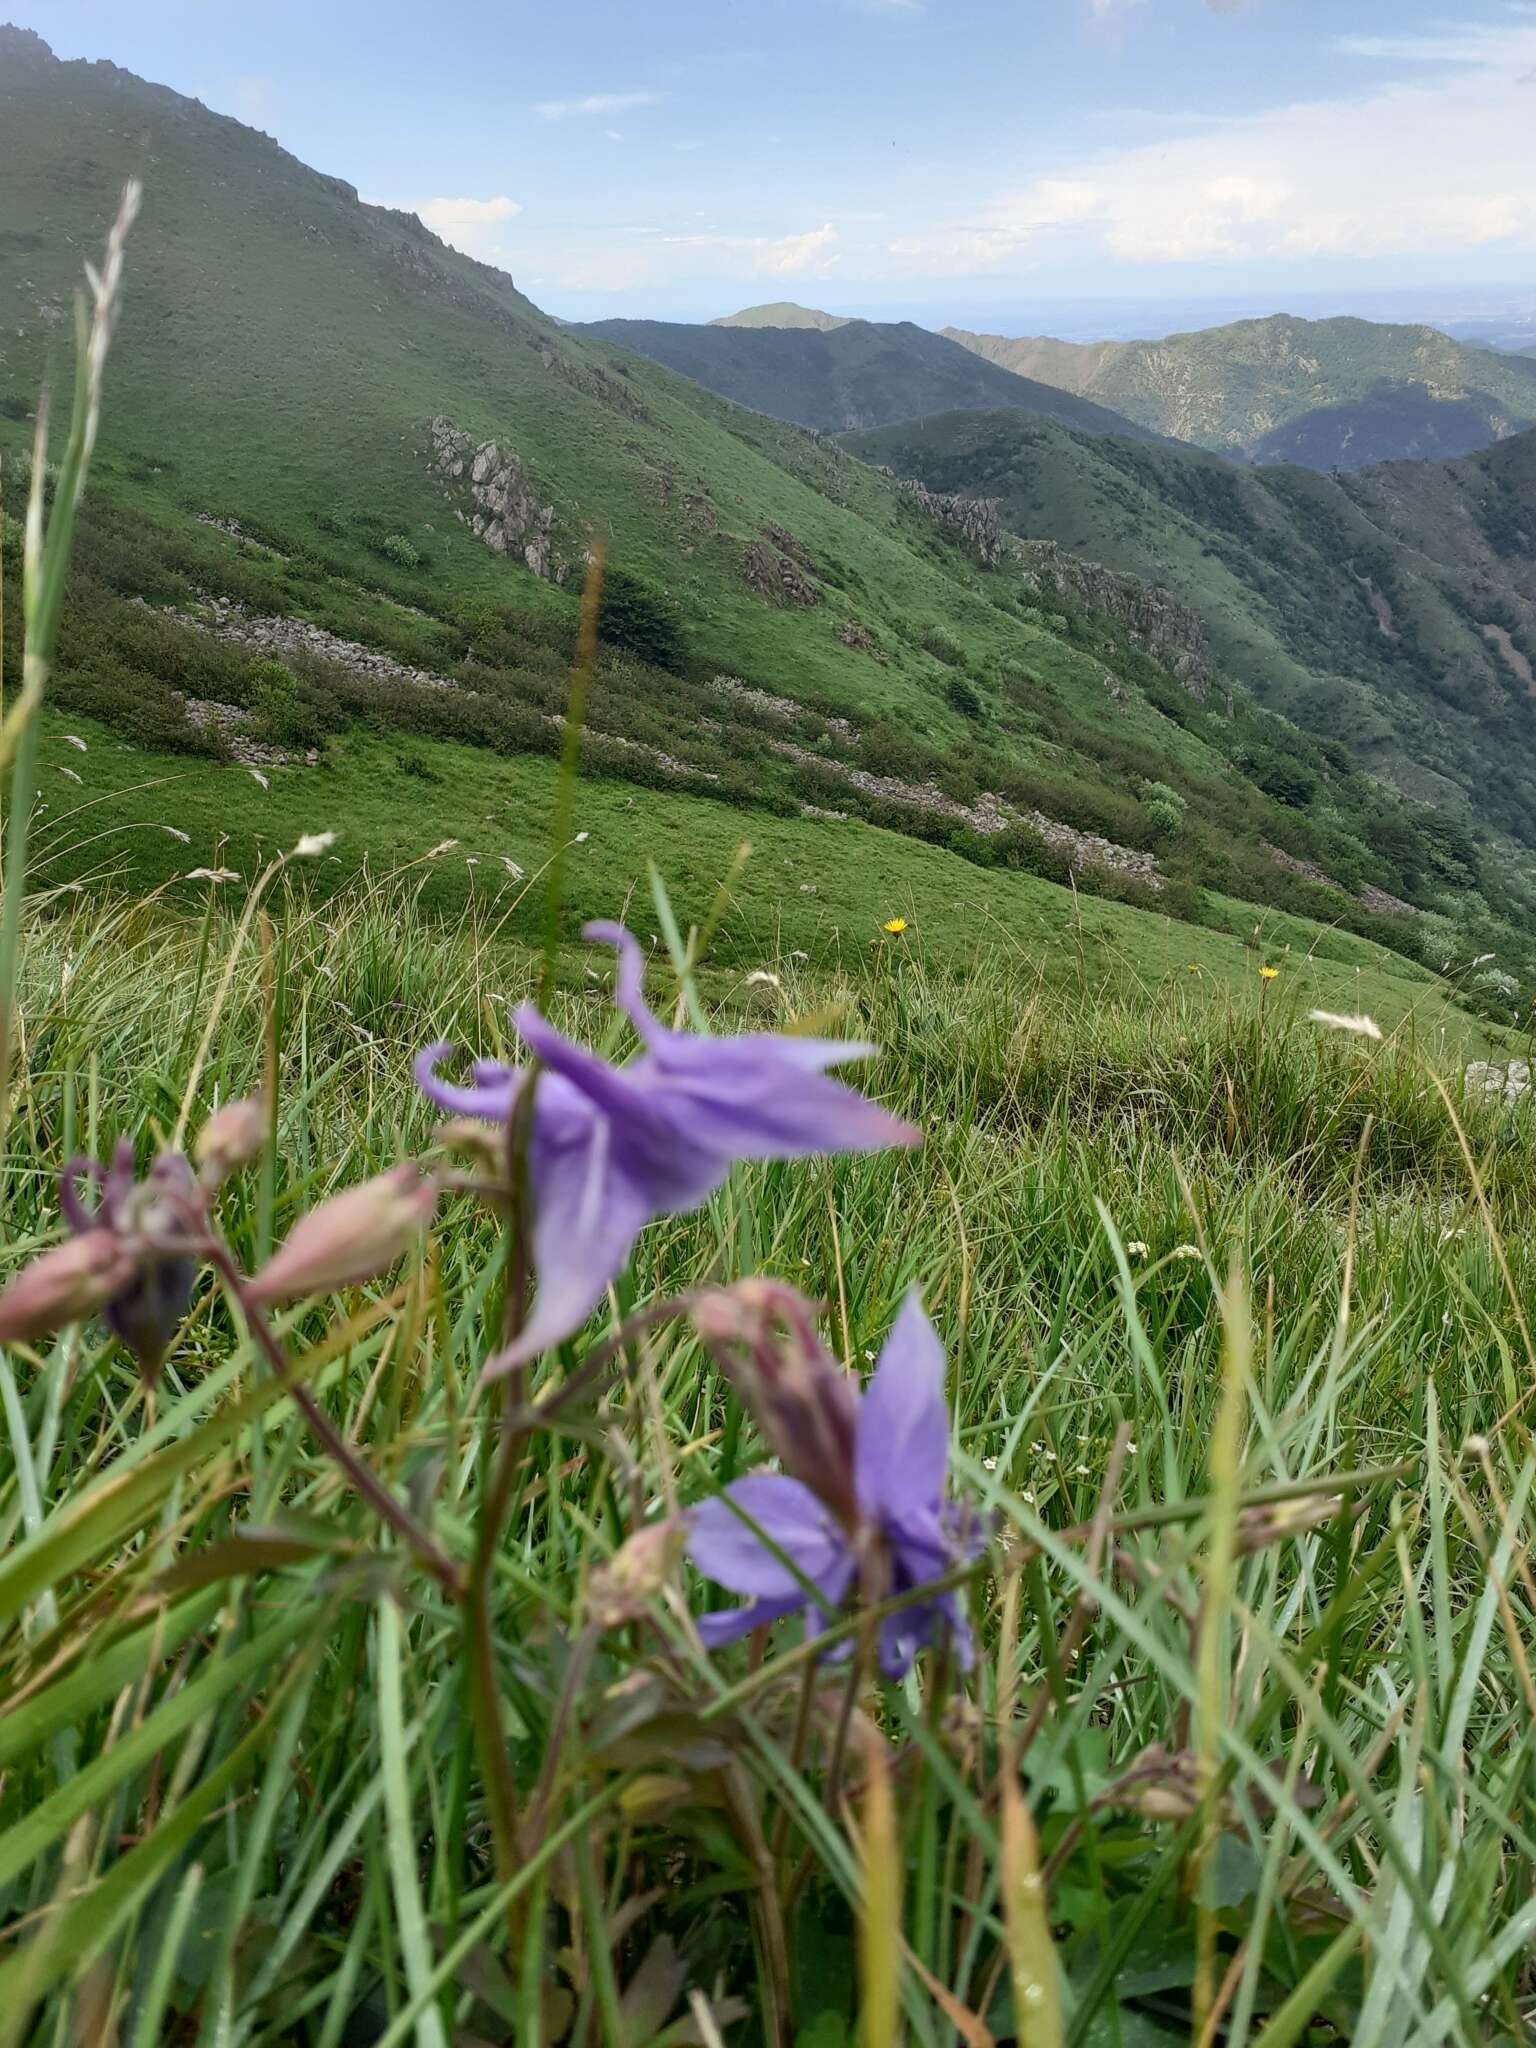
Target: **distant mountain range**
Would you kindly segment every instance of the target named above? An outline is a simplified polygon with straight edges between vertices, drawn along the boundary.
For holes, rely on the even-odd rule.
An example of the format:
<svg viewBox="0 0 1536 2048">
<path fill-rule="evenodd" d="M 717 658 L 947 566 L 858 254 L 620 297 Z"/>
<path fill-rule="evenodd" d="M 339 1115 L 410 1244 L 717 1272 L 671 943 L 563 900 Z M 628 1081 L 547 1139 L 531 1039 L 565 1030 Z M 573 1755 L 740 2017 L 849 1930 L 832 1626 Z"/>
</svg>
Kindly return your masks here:
<svg viewBox="0 0 1536 2048">
<path fill-rule="evenodd" d="M 1245 680 L 1269 706 L 1343 742 L 1358 759 L 1417 798 L 1536 841 L 1536 485 L 1536 431 L 1451 463 L 1401 462 L 1335 477 L 1283 465 L 1243 469 L 1196 449 L 1083 435 L 1015 412 L 964 412 L 849 437 L 856 452 L 938 492 L 960 492 L 993 502 L 1000 525 L 1025 539 L 1047 541 L 1175 592 L 1202 618 L 1218 667 Z"/>
<path fill-rule="evenodd" d="M 807 314 L 799 325 L 764 325 L 744 314 L 712 325 L 621 319 L 592 322 L 574 331 L 640 354 L 737 403 L 804 427 L 825 431 L 865 429 L 938 411 L 1009 406 L 1088 431 L 1144 437 L 1149 430 L 1100 404 L 1003 368 L 916 324 L 849 320 L 823 326 L 830 316 Z"/>
<path fill-rule="evenodd" d="M 1165 436 L 1252 461 L 1297 461 L 1315 468 L 1353 468 L 1400 457 L 1457 457 L 1536 423 L 1536 359 L 1467 345 L 1428 327 L 1385 324 L 1350 318 L 1310 320 L 1279 315 L 1147 341 L 1072 343 L 1041 337 L 1006 338 L 947 327 L 945 336 L 1002 368 L 1092 399 Z"/>
<path fill-rule="evenodd" d="M 849 324 L 845 318 L 787 301 L 778 301 L 744 308 L 732 314 L 719 317 L 709 324 L 716 327 L 810 329 L 827 332 Z"/>
</svg>

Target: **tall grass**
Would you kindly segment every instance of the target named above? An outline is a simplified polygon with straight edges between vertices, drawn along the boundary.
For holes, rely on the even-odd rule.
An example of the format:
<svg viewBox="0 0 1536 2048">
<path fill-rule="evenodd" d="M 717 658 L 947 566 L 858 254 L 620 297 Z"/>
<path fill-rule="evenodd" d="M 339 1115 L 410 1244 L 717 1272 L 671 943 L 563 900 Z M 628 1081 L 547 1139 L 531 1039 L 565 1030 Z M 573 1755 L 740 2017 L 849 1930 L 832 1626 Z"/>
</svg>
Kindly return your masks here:
<svg viewBox="0 0 1536 2048">
<path fill-rule="evenodd" d="M 209 1294 L 198 1299 L 157 1398 L 90 1329 L 6 1361 L 4 1808 L 9 2038 L 238 2041 L 557 2040 L 851 2040 L 879 1984 L 858 1966 L 863 1832 L 888 1831 L 865 1952 L 887 1959 L 911 2041 L 1189 2039 L 1204 1913 L 1207 2040 L 1445 2041 L 1522 2034 L 1532 1931 L 1529 1358 L 1445 1108 L 1414 1046 L 1347 1043 L 1180 993 L 1160 1014 L 1048 995 L 1000 964 L 959 987 L 909 959 L 854 980 L 745 990 L 729 1022 L 841 1020 L 886 1046 L 874 1085 L 930 1134 L 921 1156 L 746 1171 L 701 1214 L 649 1232 L 623 1306 L 749 1269 L 779 1272 L 829 1303 L 832 1339 L 861 1368 L 916 1280 L 950 1345 L 957 1469 L 998 1525 L 973 1601 L 985 1655 L 968 1684 L 934 1662 L 900 1687 L 864 1687 L 846 1782 L 825 1775 L 848 1673 L 782 1644 L 709 1658 L 690 1631 L 695 1584 L 669 1578 L 639 1621 L 601 1633 L 585 1619 L 592 1576 L 655 1502 L 696 1500 L 758 1453 L 685 1328 L 667 1323 L 638 1341 L 629 1374 L 534 1438 L 495 1575 L 497 1656 L 527 1837 L 516 1875 L 497 1882 L 452 1609 L 349 1492 Z M 428 1139 L 407 1061 L 422 1038 L 453 1032 L 488 1049 L 537 964 L 465 923 L 444 929 L 382 891 L 310 909 L 296 890 L 276 898 L 266 969 L 250 926 L 200 1082 L 205 1105 L 252 1086 L 270 1016 L 280 1083 L 273 1171 L 232 1185 L 224 1221 L 243 1260 L 315 1199 Z M 51 1176 L 70 1149 L 166 1131 L 238 922 L 68 898 L 28 926 L 9 1190 L 15 1260 L 55 1229 Z M 488 1419 L 475 1400 L 499 1235 L 467 1196 L 448 1211 L 420 1268 L 300 1319 L 304 1371 L 332 1418 L 460 1557 L 470 1541 Z M 1529 1285 L 1532 1144 L 1521 1123 L 1488 1117 L 1468 1134 L 1518 1289 Z M 1022 1790 L 1046 1911 L 1030 1921 L 1018 1872 L 1010 1787 Z M 559 1019 L 588 1038 L 606 1029 L 606 995 L 581 978 L 555 1000 Z M 1013 2006 L 1047 1939 L 1060 2031 Z M 1231 1472 L 1213 1466 L 1226 1353 L 1241 1423 Z M 1226 1568 L 1210 1501 L 1234 1499 Z"/>
</svg>

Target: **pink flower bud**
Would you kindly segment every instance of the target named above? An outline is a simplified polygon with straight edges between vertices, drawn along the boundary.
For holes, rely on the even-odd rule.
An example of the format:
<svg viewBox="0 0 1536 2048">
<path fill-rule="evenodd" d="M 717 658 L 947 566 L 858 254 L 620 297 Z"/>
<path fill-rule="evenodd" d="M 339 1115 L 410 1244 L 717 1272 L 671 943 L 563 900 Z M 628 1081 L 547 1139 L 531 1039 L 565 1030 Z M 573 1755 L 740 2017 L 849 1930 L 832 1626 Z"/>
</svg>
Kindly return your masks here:
<svg viewBox="0 0 1536 2048">
<path fill-rule="evenodd" d="M 134 1261 L 111 1230 L 103 1227 L 88 1230 L 36 1258 L 0 1291 L 0 1343 L 34 1339 L 94 1313 L 134 1277 Z"/>
<path fill-rule="evenodd" d="M 827 1354 L 816 1332 L 814 1307 L 788 1283 L 755 1277 L 700 1295 L 692 1312 L 699 1334 L 752 1415 L 787 1474 L 800 1480 L 850 1529 L 860 1520 L 854 1479 L 857 1397 L 851 1376 Z"/>
<path fill-rule="evenodd" d="M 265 1098 L 259 1095 L 226 1103 L 212 1114 L 202 1128 L 193 1149 L 204 1185 L 217 1187 L 233 1172 L 256 1157 L 265 1143 L 269 1126 L 269 1108 Z"/>
<path fill-rule="evenodd" d="M 284 1243 L 247 1286 L 248 1297 L 261 1304 L 298 1298 L 366 1281 L 393 1264 L 430 1220 L 439 1194 L 436 1179 L 422 1176 L 415 1164 L 407 1162 L 327 1201 L 300 1219 Z"/>
<path fill-rule="evenodd" d="M 587 1605 L 589 1618 L 598 1628 L 609 1629 L 644 1618 L 650 1604 L 675 1574 L 684 1553 L 688 1529 L 682 1517 L 670 1517 L 641 1528 L 625 1540 L 611 1560 L 595 1569 L 588 1584 Z"/>
</svg>

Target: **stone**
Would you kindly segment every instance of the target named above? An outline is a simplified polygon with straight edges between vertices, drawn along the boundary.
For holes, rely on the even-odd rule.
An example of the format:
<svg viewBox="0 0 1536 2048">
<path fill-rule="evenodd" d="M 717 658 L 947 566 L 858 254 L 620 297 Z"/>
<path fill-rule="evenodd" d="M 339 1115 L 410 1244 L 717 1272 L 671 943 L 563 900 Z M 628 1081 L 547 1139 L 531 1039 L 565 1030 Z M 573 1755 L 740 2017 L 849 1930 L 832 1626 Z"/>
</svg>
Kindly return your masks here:
<svg viewBox="0 0 1536 2048">
<path fill-rule="evenodd" d="M 1471 1062 L 1466 1069 L 1464 1076 L 1464 1093 L 1470 1099 L 1501 1100 L 1506 1107 L 1515 1107 L 1529 1094 L 1531 1086 L 1531 1070 L 1529 1061 L 1516 1058 L 1504 1064 L 1487 1061 Z"/>
<path fill-rule="evenodd" d="M 820 601 L 820 593 L 809 572 L 810 558 L 802 545 L 782 529 L 769 524 L 747 545 L 742 562 L 742 573 L 749 587 L 768 601 L 782 608 L 812 608 Z"/>
<path fill-rule="evenodd" d="M 541 501 L 516 454 L 492 440 L 475 445 L 470 436 L 441 415 L 430 421 L 431 467 L 444 478 L 457 482 L 466 480 L 474 511 L 468 515 L 470 527 L 489 549 L 502 556 L 520 555 L 530 571 L 541 579 L 563 582 L 568 566 L 554 544 L 555 507 Z"/>
<path fill-rule="evenodd" d="M 1024 541 L 1010 536 L 1007 544 L 1036 595 L 1067 595 L 1087 608 L 1105 614 L 1121 626 L 1132 643 L 1156 660 L 1197 699 L 1205 699 L 1212 676 L 1204 626 L 1198 615 L 1171 591 L 1066 552 L 1052 541 Z"/>
</svg>

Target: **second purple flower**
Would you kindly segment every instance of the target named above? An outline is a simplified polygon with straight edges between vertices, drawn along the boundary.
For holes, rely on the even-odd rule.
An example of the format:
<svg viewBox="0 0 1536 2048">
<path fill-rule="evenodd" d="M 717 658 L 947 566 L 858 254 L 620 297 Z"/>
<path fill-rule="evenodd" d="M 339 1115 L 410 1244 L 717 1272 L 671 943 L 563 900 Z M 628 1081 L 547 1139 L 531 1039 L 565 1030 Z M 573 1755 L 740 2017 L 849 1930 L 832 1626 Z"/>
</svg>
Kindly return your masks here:
<svg viewBox="0 0 1536 2048">
<path fill-rule="evenodd" d="M 643 1043 L 642 1055 L 620 1068 L 560 1035 L 530 1004 L 518 1007 L 512 1022 L 524 1043 L 541 1063 L 529 1147 L 536 1291 L 532 1311 L 516 1343 L 497 1356 L 498 1371 L 508 1370 L 578 1330 L 627 1260 L 639 1232 L 651 1218 L 695 1209 L 723 1183 L 734 1162 L 916 1144 L 919 1132 L 823 1072 L 835 1063 L 869 1057 L 875 1048 L 864 1044 L 765 1034 L 717 1038 L 673 1032 L 653 1017 L 643 998 L 643 954 L 631 934 L 613 923 L 593 923 L 583 936 L 618 949 L 618 1000 Z M 468 1087 L 444 1080 L 437 1070 L 454 1048 L 441 1042 L 425 1048 L 416 1061 L 416 1080 L 430 1100 L 451 1112 L 505 1123 L 526 1077 L 522 1070 L 477 1061 Z"/>
</svg>

